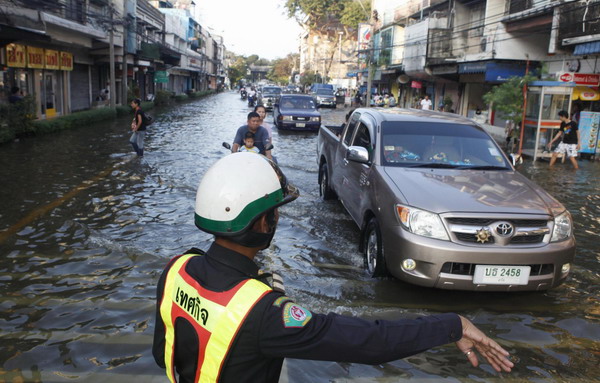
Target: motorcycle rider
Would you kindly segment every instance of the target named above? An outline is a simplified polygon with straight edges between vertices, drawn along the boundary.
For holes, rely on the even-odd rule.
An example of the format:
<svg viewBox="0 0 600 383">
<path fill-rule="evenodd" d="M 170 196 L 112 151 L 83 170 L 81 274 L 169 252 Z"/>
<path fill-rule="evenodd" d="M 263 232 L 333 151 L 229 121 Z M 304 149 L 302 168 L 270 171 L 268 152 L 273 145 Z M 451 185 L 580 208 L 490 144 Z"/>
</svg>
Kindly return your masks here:
<svg viewBox="0 0 600 383">
<path fill-rule="evenodd" d="M 256 106 L 255 105 L 257 95 L 256 91 L 254 87 L 251 87 L 250 91 L 248 93 L 248 105 L 252 107 Z"/>
</svg>

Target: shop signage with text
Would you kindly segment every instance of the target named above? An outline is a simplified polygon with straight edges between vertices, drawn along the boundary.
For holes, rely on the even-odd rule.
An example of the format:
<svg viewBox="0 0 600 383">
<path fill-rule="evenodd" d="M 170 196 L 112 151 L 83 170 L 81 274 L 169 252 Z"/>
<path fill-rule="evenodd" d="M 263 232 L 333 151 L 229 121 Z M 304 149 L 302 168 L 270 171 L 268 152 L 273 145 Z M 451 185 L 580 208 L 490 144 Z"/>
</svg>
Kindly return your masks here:
<svg viewBox="0 0 600 383">
<path fill-rule="evenodd" d="M 72 53 L 15 44 L 8 44 L 6 48 L 7 56 L 7 66 L 18 68 L 45 69 L 52 70 L 73 70 L 73 55 Z"/>
<path fill-rule="evenodd" d="M 558 81 L 565 82 L 573 82 L 579 85 L 594 86 L 600 86 L 600 74 L 592 74 L 569 72 L 558 72 L 557 77 Z"/>
<path fill-rule="evenodd" d="M 16 44 L 8 44 L 6 48 L 7 52 L 7 65 L 10 67 L 15 67 L 22 68 L 26 67 L 26 51 L 24 46 Z"/>
</svg>

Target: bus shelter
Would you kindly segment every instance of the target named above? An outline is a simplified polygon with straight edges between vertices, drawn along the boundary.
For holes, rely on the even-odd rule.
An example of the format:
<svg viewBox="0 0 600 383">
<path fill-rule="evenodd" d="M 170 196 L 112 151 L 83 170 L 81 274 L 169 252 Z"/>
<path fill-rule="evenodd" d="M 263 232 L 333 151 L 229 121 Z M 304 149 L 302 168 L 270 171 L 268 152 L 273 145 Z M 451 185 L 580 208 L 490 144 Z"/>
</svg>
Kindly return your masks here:
<svg viewBox="0 0 600 383">
<path fill-rule="evenodd" d="M 546 147 L 560 128 L 560 121 L 558 117 L 558 112 L 565 109 L 580 125 L 584 130 L 588 127 L 581 125 L 584 121 L 589 119 L 596 120 L 600 118 L 600 102 L 600 91 L 598 91 L 598 84 L 583 85 L 576 82 L 554 81 L 536 81 L 529 84 L 528 88 L 522 148 L 522 153 L 534 159 L 551 157 L 551 151 Z M 595 134 L 597 130 L 591 127 L 590 133 Z M 593 154 L 597 151 L 595 146 Z"/>
</svg>

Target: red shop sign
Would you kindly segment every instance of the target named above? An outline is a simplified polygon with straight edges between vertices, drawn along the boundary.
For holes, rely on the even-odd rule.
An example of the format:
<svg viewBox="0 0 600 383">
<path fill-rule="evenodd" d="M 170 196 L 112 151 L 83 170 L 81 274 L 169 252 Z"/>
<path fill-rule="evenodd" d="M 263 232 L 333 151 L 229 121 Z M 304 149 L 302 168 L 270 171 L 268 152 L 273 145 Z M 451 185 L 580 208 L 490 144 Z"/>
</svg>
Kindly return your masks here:
<svg viewBox="0 0 600 383">
<path fill-rule="evenodd" d="M 411 88 L 420 89 L 422 88 L 422 83 L 418 81 L 412 81 L 411 84 Z"/>
<path fill-rule="evenodd" d="M 568 72 L 559 72 L 557 75 L 559 81 L 566 82 L 573 82 L 578 85 L 595 86 L 600 86 L 600 74 L 591 74 Z"/>
</svg>

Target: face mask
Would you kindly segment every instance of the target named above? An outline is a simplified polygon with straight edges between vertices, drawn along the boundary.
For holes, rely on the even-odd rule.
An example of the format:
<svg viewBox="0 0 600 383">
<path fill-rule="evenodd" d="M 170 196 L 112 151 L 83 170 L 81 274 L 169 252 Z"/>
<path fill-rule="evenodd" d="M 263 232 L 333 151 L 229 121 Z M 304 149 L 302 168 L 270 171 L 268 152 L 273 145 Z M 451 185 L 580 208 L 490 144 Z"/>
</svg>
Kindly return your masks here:
<svg viewBox="0 0 600 383">
<path fill-rule="evenodd" d="M 240 235 L 230 238 L 235 242 L 243 246 L 253 248 L 257 247 L 261 249 L 265 249 L 269 247 L 272 240 L 275 234 L 276 230 L 277 220 L 274 211 L 270 211 L 266 217 L 267 221 L 270 231 L 266 233 L 261 233 L 250 230 Z"/>
</svg>

